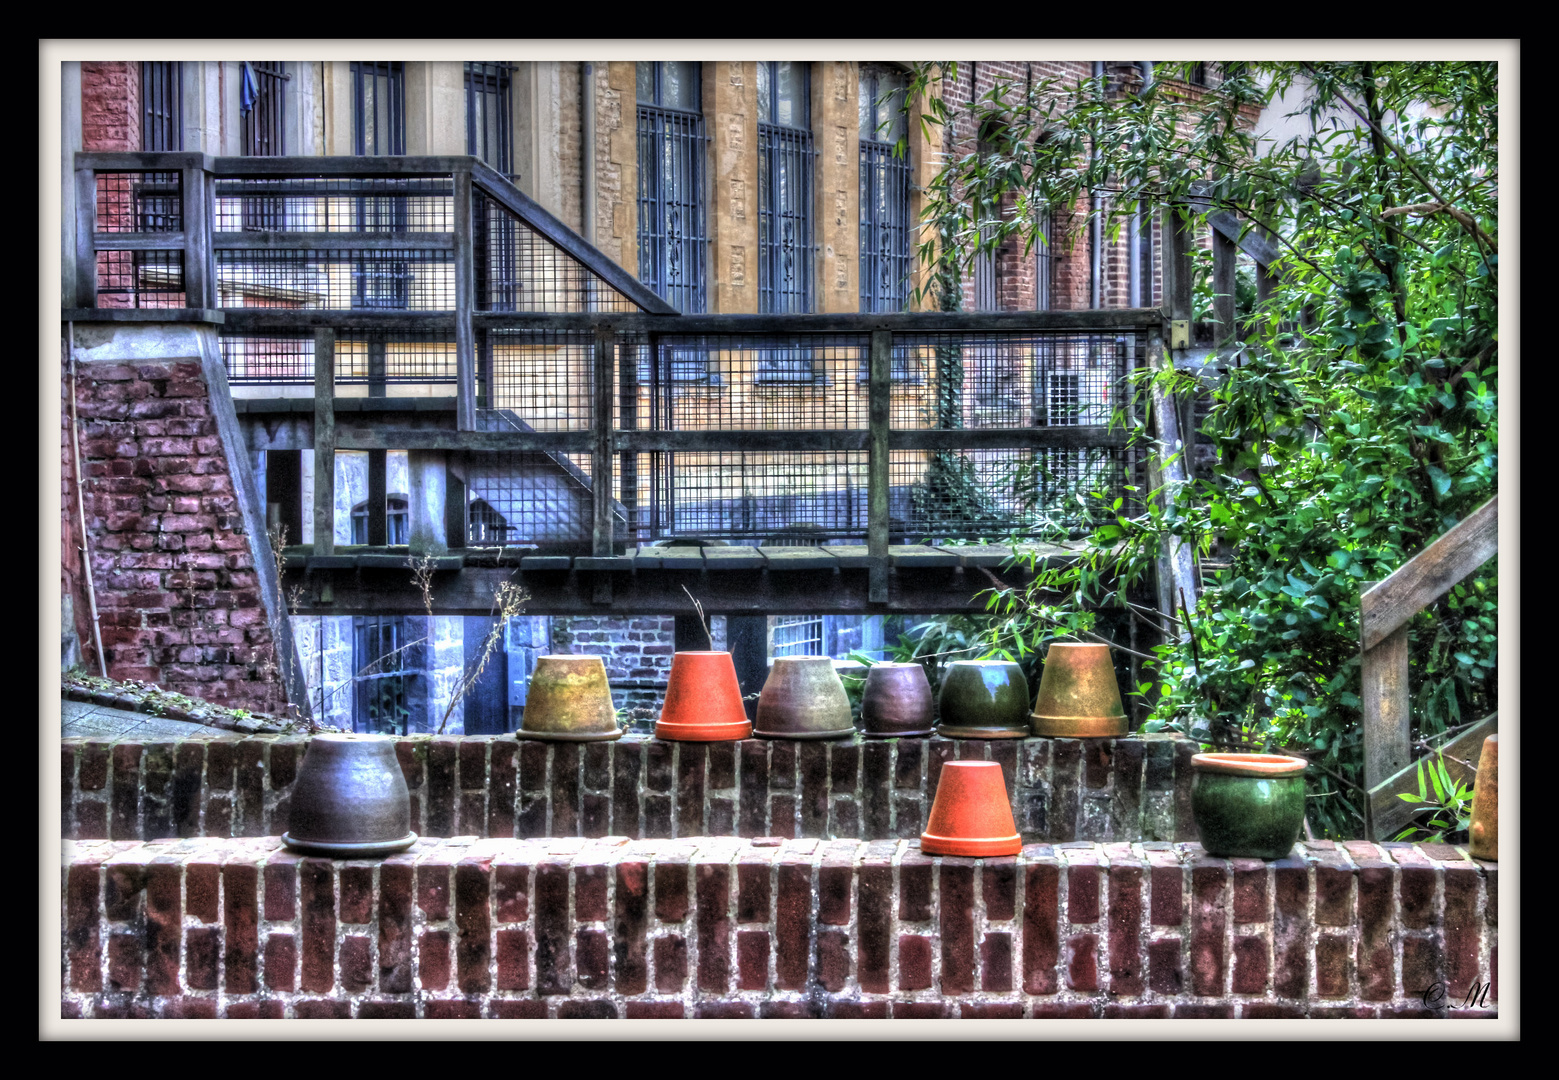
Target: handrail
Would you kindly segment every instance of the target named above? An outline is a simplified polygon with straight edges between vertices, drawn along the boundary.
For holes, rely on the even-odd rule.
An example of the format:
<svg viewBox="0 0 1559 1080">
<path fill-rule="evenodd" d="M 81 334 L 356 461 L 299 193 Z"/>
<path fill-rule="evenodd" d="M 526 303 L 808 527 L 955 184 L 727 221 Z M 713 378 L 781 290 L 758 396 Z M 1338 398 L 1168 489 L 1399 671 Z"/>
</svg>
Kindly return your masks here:
<svg viewBox="0 0 1559 1080">
<path fill-rule="evenodd" d="M 1381 582 L 1367 584 L 1361 596 L 1361 664 L 1364 770 L 1367 828 L 1372 836 L 1382 825 L 1370 809 L 1376 795 L 1412 765 L 1408 635 L 1409 623 L 1415 615 L 1497 554 L 1497 494 Z"/>
</svg>

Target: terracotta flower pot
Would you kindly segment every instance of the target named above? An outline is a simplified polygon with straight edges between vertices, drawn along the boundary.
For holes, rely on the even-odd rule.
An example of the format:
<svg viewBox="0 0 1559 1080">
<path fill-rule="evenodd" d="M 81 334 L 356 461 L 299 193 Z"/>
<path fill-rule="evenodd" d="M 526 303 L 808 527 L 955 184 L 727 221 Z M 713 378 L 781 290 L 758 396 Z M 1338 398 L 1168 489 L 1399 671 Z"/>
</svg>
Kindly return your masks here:
<svg viewBox="0 0 1559 1080">
<path fill-rule="evenodd" d="M 746 716 L 738 680 L 730 652 L 721 651 L 683 651 L 674 654 L 663 707 L 654 731 L 657 739 L 694 742 L 739 740 L 751 737 L 752 725 Z"/>
<path fill-rule="evenodd" d="M 1487 736 L 1482 745 L 1474 786 L 1469 834 L 1469 854 L 1476 858 L 1493 861 L 1498 861 L 1498 734 Z"/>
<path fill-rule="evenodd" d="M 520 729 L 516 734 L 519 738 L 574 742 L 615 740 L 621 736 L 603 662 L 600 657 L 581 655 L 538 656 L 530 681 Z"/>
<path fill-rule="evenodd" d="M 282 838 L 288 846 L 303 852 L 342 858 L 375 857 L 405 850 L 418 838 L 410 829 L 411 814 L 408 788 L 396 756 L 394 740 L 383 736 L 347 734 L 321 734 L 311 738 L 291 790 L 288 829 Z"/>
<path fill-rule="evenodd" d="M 830 658 L 822 656 L 787 656 L 775 658 L 758 701 L 753 734 L 765 738 L 800 739 L 823 739 L 848 737 L 855 734 L 848 697 Z"/>
<path fill-rule="evenodd" d="M 1055 642 L 1048 649 L 1041 676 L 1041 681 L 1031 718 L 1034 733 L 1043 737 L 1066 738 L 1120 737 L 1129 734 L 1129 722 L 1124 710 L 1108 644 Z"/>
<path fill-rule="evenodd" d="M 1192 811 L 1202 845 L 1207 854 L 1224 857 L 1284 858 L 1289 855 L 1299 837 L 1305 814 L 1305 760 L 1281 755 L 1233 753 L 1205 753 L 1193 755 Z"/>
<path fill-rule="evenodd" d="M 871 737 L 892 737 L 930 735 L 933 729 L 934 701 L 924 667 L 918 663 L 880 663 L 870 667 L 867 673 L 861 708 L 864 735 Z"/>
<path fill-rule="evenodd" d="M 952 661 L 944 674 L 938 700 L 939 721 L 936 727 L 937 733 L 948 737 L 986 739 L 1026 737 L 1031 733 L 1027 717 L 1029 704 L 1027 681 L 1019 665 L 1012 661 Z"/>
<path fill-rule="evenodd" d="M 1023 842 L 1016 828 L 1000 763 L 987 761 L 949 761 L 942 766 L 935 797 L 921 841 L 921 850 L 924 854 L 981 857 L 1017 855 Z"/>
</svg>

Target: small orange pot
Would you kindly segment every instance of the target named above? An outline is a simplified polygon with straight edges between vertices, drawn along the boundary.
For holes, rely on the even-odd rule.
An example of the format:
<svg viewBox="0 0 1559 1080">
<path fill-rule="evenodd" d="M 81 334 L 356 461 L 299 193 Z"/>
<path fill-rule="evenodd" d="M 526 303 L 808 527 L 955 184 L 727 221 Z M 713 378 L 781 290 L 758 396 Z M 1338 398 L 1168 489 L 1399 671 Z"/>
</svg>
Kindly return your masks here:
<svg viewBox="0 0 1559 1080">
<path fill-rule="evenodd" d="M 926 829 L 921 838 L 921 849 L 924 854 L 980 857 L 1016 855 L 1021 851 L 1022 841 L 1017 831 L 1000 763 L 987 761 L 949 761 L 943 765 Z"/>
<path fill-rule="evenodd" d="M 1482 746 L 1474 786 L 1469 834 L 1469 854 L 1476 858 L 1492 861 L 1498 861 L 1498 734 L 1487 736 Z"/>
<path fill-rule="evenodd" d="M 654 734 L 661 740 L 701 742 L 742 740 L 751 737 L 752 726 L 745 713 L 739 684 L 731 654 L 723 651 L 682 651 L 674 654 L 663 707 Z"/>
</svg>

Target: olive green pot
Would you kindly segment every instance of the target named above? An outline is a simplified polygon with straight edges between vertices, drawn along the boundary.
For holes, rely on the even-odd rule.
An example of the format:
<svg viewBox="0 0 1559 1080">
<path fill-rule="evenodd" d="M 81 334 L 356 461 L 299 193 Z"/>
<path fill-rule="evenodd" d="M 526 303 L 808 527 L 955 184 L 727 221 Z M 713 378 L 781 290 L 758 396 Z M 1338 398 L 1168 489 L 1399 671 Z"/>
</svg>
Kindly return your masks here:
<svg viewBox="0 0 1559 1080">
<path fill-rule="evenodd" d="M 1024 738 L 1031 734 L 1028 716 L 1030 704 L 1027 680 L 1018 664 L 1004 661 L 954 661 L 946 667 L 938 699 L 939 721 L 935 730 L 944 737 L 977 739 Z"/>
<path fill-rule="evenodd" d="M 1241 775 L 1232 771 L 1195 767 L 1191 796 L 1193 816 L 1202 846 L 1208 854 L 1222 857 L 1283 858 L 1290 855 L 1300 835 L 1305 813 L 1305 782 L 1302 768 L 1284 775 Z M 1237 755 L 1196 755 L 1206 757 Z"/>
</svg>

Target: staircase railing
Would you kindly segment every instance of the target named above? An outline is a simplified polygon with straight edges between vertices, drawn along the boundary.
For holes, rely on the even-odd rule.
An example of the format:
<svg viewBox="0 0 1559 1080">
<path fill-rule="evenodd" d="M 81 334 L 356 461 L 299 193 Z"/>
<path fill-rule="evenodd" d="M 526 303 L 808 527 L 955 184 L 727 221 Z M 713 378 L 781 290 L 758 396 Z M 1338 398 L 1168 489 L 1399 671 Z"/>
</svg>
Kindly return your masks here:
<svg viewBox="0 0 1559 1080">
<path fill-rule="evenodd" d="M 1405 825 L 1413 809 L 1394 796 L 1413 784 L 1414 764 L 1411 741 L 1408 631 L 1413 617 L 1498 553 L 1498 520 L 1496 495 L 1381 582 L 1368 585 L 1361 597 L 1362 696 L 1364 715 L 1363 736 L 1367 829 L 1374 839 L 1390 839 L 1388 833 Z M 1497 722 L 1491 715 L 1441 750 L 1449 757 L 1476 759 L 1476 747 Z M 1457 771 L 1471 769 L 1456 762 Z"/>
</svg>

